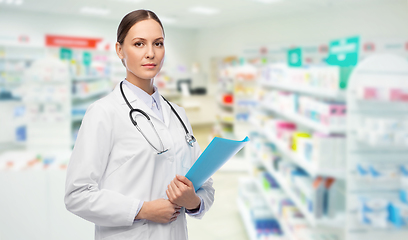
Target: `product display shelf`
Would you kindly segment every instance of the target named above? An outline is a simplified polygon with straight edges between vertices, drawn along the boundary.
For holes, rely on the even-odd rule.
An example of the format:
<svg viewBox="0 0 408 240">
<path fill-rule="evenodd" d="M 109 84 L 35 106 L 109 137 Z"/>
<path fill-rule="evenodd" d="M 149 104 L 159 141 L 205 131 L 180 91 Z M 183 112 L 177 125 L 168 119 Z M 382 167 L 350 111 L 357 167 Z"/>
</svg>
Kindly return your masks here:
<svg viewBox="0 0 408 240">
<path fill-rule="evenodd" d="M 83 94 L 73 95 L 72 100 L 75 101 L 80 100 L 84 100 L 96 97 L 100 95 L 107 94 L 110 92 L 108 89 L 101 89 L 103 90 L 99 90 L 95 91 L 82 95 Z"/>
<path fill-rule="evenodd" d="M 255 228 L 251 222 L 250 218 L 250 214 L 249 210 L 245 205 L 243 201 L 239 198 L 237 198 L 237 205 L 241 216 L 244 224 L 245 228 L 250 240 L 258 240 Z"/>
<path fill-rule="evenodd" d="M 72 122 L 77 122 L 82 121 L 82 120 L 84 116 L 85 115 L 81 115 L 77 114 L 72 117 Z"/>
<path fill-rule="evenodd" d="M 96 75 L 92 75 L 90 76 L 75 76 L 71 79 L 75 82 L 86 82 L 97 81 L 105 79 L 109 80 L 110 78 L 110 76 Z"/>
<path fill-rule="evenodd" d="M 274 88 L 282 90 L 290 91 L 317 97 L 327 98 L 333 100 L 344 101 L 346 97 L 345 91 L 340 90 L 336 91 L 330 90 L 326 90 L 321 88 L 307 87 L 300 87 L 293 85 L 286 84 L 274 82 L 266 82 L 264 81 L 260 83 L 262 86 L 270 88 Z"/>
<path fill-rule="evenodd" d="M 291 161 L 302 168 L 304 170 L 313 178 L 314 178 L 318 176 L 331 177 L 338 179 L 344 179 L 346 175 L 345 173 L 345 169 L 320 169 L 313 166 L 312 163 L 300 156 L 295 152 L 291 150 L 281 141 L 276 138 L 273 134 L 266 132 L 264 132 L 264 134 L 267 138 L 270 141 L 275 144 L 275 145 L 279 150 L 282 153 L 287 157 L 287 159 Z"/>
<path fill-rule="evenodd" d="M 305 217 L 309 223 L 312 227 L 330 227 L 337 228 L 342 227 L 344 226 L 344 222 L 340 219 L 326 219 L 328 218 L 317 219 L 310 214 L 307 209 L 307 206 L 304 205 L 299 198 L 294 192 L 292 189 L 282 177 L 282 176 L 270 167 L 268 163 L 267 163 L 263 160 L 262 162 L 264 166 L 267 170 L 277 181 L 281 187 L 297 207 Z"/>
<path fill-rule="evenodd" d="M 233 104 L 230 104 L 224 103 L 220 101 L 218 102 L 221 107 L 229 108 L 233 108 Z"/>
<path fill-rule="evenodd" d="M 250 108 L 243 108 L 241 105 L 254 98 L 253 90 L 256 83 L 256 80 L 249 81 L 241 79 L 236 75 L 236 71 L 240 71 L 240 66 L 222 66 L 226 68 L 220 72 L 224 72 L 224 74 L 220 74 L 218 78 L 217 101 L 217 108 L 218 112 L 217 117 L 216 131 L 221 132 L 218 134 L 222 135 L 223 130 L 227 128 L 232 134 L 226 138 L 237 140 L 242 140 L 249 132 L 250 125 L 248 121 L 248 117 L 250 114 Z M 240 164 L 239 162 L 234 164 Z M 245 149 L 242 150 L 244 153 Z"/>
<path fill-rule="evenodd" d="M 408 60 L 396 56 L 385 54 L 377 54 L 366 59 L 355 68 L 349 80 L 349 91 L 347 95 L 348 112 L 347 119 L 347 166 L 348 170 L 346 196 L 346 211 L 347 217 L 345 232 L 347 240 L 374 239 L 385 239 L 402 240 L 408 239 L 406 210 L 408 205 L 404 196 L 407 192 L 406 172 L 402 171 L 403 167 L 408 163 L 406 152 L 408 148 L 408 106 L 407 102 L 408 76 Z M 355 178 L 357 165 L 363 169 L 368 166 L 377 171 L 379 175 L 384 177 L 382 181 L 390 181 L 384 190 L 384 184 L 373 182 L 366 184 L 364 174 L 359 173 L 359 178 Z M 392 175 L 390 169 L 400 169 Z M 398 138 L 398 134 L 404 134 L 405 137 Z M 373 136 L 366 137 L 368 132 Z M 374 205 L 382 202 L 386 204 Z M 375 175 L 371 178 L 376 181 Z M 377 213 L 383 211 L 382 215 Z M 366 94 L 371 92 L 375 94 Z"/>
<path fill-rule="evenodd" d="M 233 122 L 235 121 L 231 120 L 220 119 L 219 122 L 223 124 L 228 124 L 232 125 L 235 123 Z"/>
<path fill-rule="evenodd" d="M 294 113 L 282 111 L 264 102 L 260 104 L 264 109 L 272 111 L 281 116 L 296 123 L 307 127 L 319 132 L 327 134 L 344 134 L 346 131 L 346 127 L 334 127 L 326 126 L 322 124 L 320 124 L 312 120 L 300 115 L 296 113 Z"/>
<path fill-rule="evenodd" d="M 282 218 L 277 211 L 276 208 L 272 206 L 269 202 L 271 198 L 272 193 L 267 193 L 262 187 L 261 183 L 258 181 L 254 179 L 255 185 L 257 186 L 258 190 L 266 201 L 267 205 L 274 215 L 278 221 L 282 231 L 283 231 L 285 237 L 289 240 L 299 240 L 293 235 L 292 231 L 290 231 L 288 224 Z"/>
</svg>

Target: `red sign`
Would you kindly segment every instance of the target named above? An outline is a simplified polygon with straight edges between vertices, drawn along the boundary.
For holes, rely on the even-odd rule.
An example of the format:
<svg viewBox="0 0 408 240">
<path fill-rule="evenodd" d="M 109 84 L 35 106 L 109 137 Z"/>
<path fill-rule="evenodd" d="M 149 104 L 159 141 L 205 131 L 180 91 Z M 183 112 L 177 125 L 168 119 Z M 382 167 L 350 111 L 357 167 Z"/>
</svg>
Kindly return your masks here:
<svg viewBox="0 0 408 240">
<path fill-rule="evenodd" d="M 46 46 L 66 47 L 71 48 L 94 48 L 95 50 L 97 42 L 102 41 L 102 39 L 96 38 L 88 38 L 76 37 L 62 36 L 50 35 L 46 35 Z"/>
</svg>

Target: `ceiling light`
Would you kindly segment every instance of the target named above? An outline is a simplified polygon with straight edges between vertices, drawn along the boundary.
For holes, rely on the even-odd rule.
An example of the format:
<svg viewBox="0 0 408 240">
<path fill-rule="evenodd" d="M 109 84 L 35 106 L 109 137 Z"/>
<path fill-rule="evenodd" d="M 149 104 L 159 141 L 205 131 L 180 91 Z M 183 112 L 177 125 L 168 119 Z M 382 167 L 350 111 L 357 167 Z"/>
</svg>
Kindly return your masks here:
<svg viewBox="0 0 408 240">
<path fill-rule="evenodd" d="M 207 15 L 211 15 L 216 14 L 220 12 L 220 10 L 212 8 L 202 7 L 192 7 L 194 8 L 190 8 L 189 11 L 195 13 Z"/>
<path fill-rule="evenodd" d="M 109 11 L 111 10 L 102 8 L 89 7 L 85 6 L 87 7 L 82 7 L 80 10 L 81 13 L 95 15 L 107 15 L 111 12 Z"/>
<path fill-rule="evenodd" d="M 114 0 L 117 1 L 124 2 L 133 3 L 137 3 L 145 1 L 146 0 Z"/>
<path fill-rule="evenodd" d="M 23 0 L 0 0 L 0 3 L 4 3 L 3 2 L 6 4 L 11 5 L 21 5 L 23 2 Z"/>
<path fill-rule="evenodd" d="M 263 3 L 268 4 L 274 3 L 282 1 L 283 0 L 251 0 L 254 1 Z"/>
</svg>

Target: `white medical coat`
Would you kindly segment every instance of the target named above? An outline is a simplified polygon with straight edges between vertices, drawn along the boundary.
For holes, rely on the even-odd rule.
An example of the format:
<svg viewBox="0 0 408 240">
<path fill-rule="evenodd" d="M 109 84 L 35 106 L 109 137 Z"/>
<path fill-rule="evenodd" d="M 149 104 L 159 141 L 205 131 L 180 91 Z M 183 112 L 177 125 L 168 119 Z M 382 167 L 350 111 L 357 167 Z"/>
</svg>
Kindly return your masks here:
<svg viewBox="0 0 408 240">
<path fill-rule="evenodd" d="M 191 148 L 186 142 L 184 129 L 169 105 L 160 97 L 164 123 L 123 83 L 123 90 L 132 107 L 141 109 L 148 114 L 163 143 L 165 148 L 169 148 L 168 152 L 158 155 L 132 123 L 129 116 L 129 108 L 121 95 L 119 83 L 110 94 L 92 104 L 88 109 L 83 119 L 67 170 L 65 201 L 66 206 L 69 211 L 95 224 L 95 239 L 114 240 L 128 239 L 141 240 L 181 240 L 188 239 L 185 209 L 181 208 L 181 213 L 175 221 L 165 224 L 161 224 L 146 220 L 134 221 L 140 201 L 149 201 L 161 198 L 166 198 L 167 185 L 173 180 L 176 174 L 184 175 L 202 152 L 197 142 Z M 214 200 L 214 189 L 210 177 L 196 193 L 203 199 L 203 211 L 199 214 L 191 217 L 202 218 L 212 205 Z M 160 142 L 147 119 L 140 114 L 135 114 L 137 123 L 155 147 L 161 150 Z M 191 133 L 192 129 L 183 108 L 172 104 Z"/>
</svg>

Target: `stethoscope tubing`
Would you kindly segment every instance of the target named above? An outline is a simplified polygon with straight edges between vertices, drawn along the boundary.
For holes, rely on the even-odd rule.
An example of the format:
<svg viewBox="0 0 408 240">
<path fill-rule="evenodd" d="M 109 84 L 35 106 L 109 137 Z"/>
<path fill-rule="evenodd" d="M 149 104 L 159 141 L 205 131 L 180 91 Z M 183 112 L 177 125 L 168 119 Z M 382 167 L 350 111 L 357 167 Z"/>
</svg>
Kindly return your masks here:
<svg viewBox="0 0 408 240">
<path fill-rule="evenodd" d="M 129 116 L 131 120 L 132 123 L 143 136 L 146 140 L 158 153 L 159 154 L 161 154 L 168 151 L 168 149 L 165 149 L 160 137 L 159 136 L 150 118 L 147 113 L 140 109 L 134 109 L 129 102 L 126 97 L 124 93 L 122 85 L 123 85 L 123 80 L 120 84 L 120 89 L 123 97 L 126 103 L 130 109 Z M 147 118 L 160 142 L 163 151 L 158 150 L 148 139 L 146 135 L 142 132 L 136 121 L 133 117 L 133 112 L 137 112 L 143 115 L 143 116 Z M 190 134 L 184 123 L 181 118 L 177 112 L 170 103 L 169 101 L 162 96 L 161 96 L 169 105 L 171 109 L 177 117 L 184 129 L 186 134 L 185 139 L 186 137 L 186 142 L 193 148 L 193 144 L 196 140 L 193 135 Z"/>
</svg>

